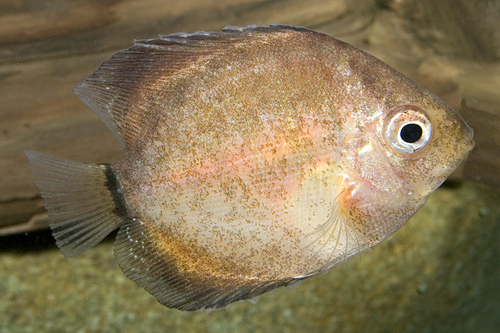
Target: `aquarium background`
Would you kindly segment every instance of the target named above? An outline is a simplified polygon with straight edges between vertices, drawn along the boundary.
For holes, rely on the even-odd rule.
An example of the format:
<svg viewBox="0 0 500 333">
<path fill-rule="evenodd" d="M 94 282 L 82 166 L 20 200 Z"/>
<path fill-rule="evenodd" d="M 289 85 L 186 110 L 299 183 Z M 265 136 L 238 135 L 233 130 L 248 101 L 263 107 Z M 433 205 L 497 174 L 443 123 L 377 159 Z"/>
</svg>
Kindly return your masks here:
<svg viewBox="0 0 500 333">
<path fill-rule="evenodd" d="M 0 293 L 0 332 L 299 332 L 496 332 L 500 331 L 500 154 L 500 0 L 414 0 L 319 0 L 309 1 L 261 0 L 208 1 L 110 0 L 45 0 L 2 0 L 0 4 Z M 77 258 L 65 259 L 58 250 L 46 226 L 47 217 L 23 152 L 27 148 L 69 159 L 90 162 L 112 162 L 124 156 L 118 144 L 94 113 L 71 93 L 72 88 L 86 77 L 114 52 L 132 45 L 134 39 L 150 38 L 175 32 L 218 31 L 227 25 L 271 24 L 275 22 L 309 27 L 349 42 L 377 56 L 444 99 L 463 114 L 475 130 L 477 147 L 458 172 L 429 198 L 428 203 L 397 233 L 370 251 L 362 253 L 328 272 L 304 281 L 297 286 L 281 288 L 261 296 L 255 305 L 245 301 L 233 304 L 227 309 L 210 312 L 183 312 L 162 307 L 156 299 L 123 275 L 113 256 L 113 236 Z"/>
</svg>

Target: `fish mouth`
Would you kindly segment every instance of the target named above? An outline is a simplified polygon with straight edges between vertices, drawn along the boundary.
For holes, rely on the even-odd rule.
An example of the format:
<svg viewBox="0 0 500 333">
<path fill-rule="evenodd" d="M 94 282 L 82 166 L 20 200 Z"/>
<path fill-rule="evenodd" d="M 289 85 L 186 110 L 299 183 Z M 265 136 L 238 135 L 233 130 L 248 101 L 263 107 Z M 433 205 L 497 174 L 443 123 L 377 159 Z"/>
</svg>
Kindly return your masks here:
<svg viewBox="0 0 500 333">
<path fill-rule="evenodd" d="M 462 118 L 461 120 L 461 124 L 459 124 L 460 128 L 458 133 L 460 137 L 456 140 L 455 147 L 455 151 L 466 155 L 462 156 L 464 157 L 459 158 L 460 160 L 466 157 L 469 152 L 475 147 L 474 134 L 474 129 L 469 126 Z"/>
<path fill-rule="evenodd" d="M 473 139 L 473 131 L 474 130 L 470 129 L 469 135 L 462 141 L 455 146 L 456 151 L 458 152 L 456 160 L 454 164 L 456 164 L 456 166 L 452 169 L 454 169 L 467 158 L 475 146 L 475 142 Z"/>
<path fill-rule="evenodd" d="M 450 164 L 451 170 L 447 176 L 453 172 L 467 157 L 474 148 L 475 147 L 474 134 L 474 130 L 464 122 L 463 130 L 462 131 L 463 135 L 462 135 L 461 139 L 457 140 L 455 146 L 456 156 L 455 160 Z"/>
<path fill-rule="evenodd" d="M 473 139 L 474 134 L 474 130 L 473 129 L 469 127 L 469 135 L 467 139 L 466 140 L 466 148 L 467 152 L 470 152 L 475 146 L 475 141 Z"/>
</svg>

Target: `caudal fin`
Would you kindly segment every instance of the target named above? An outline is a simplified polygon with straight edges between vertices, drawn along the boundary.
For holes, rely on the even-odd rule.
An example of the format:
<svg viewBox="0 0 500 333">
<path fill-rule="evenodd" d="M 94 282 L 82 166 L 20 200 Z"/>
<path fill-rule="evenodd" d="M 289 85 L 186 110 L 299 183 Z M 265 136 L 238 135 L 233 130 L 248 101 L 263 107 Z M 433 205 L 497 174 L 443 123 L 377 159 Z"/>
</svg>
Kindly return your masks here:
<svg viewBox="0 0 500 333">
<path fill-rule="evenodd" d="M 48 212 L 50 226 L 57 244 L 64 256 L 69 257 L 77 256 L 98 243 L 111 232 L 122 224 L 124 219 L 123 213 L 118 204 L 112 186 L 117 186 L 117 181 L 109 166 L 83 163 L 65 160 L 37 152 L 31 151 L 26 151 L 34 180 L 39 189 L 44 200 L 44 204 Z"/>
</svg>

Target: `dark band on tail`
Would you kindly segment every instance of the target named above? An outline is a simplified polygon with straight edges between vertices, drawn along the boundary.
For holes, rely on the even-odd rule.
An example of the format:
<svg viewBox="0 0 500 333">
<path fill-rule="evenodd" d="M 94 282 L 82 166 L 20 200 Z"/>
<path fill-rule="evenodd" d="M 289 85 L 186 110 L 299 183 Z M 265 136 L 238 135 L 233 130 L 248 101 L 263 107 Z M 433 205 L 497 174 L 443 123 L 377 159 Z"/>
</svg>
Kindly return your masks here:
<svg viewBox="0 0 500 333">
<path fill-rule="evenodd" d="M 105 184 L 108 189 L 112 195 L 115 206 L 113 212 L 117 215 L 127 220 L 130 216 L 127 207 L 126 202 L 122 193 L 121 187 L 118 179 L 110 164 L 103 164 L 105 176 L 106 176 L 106 180 Z"/>
</svg>

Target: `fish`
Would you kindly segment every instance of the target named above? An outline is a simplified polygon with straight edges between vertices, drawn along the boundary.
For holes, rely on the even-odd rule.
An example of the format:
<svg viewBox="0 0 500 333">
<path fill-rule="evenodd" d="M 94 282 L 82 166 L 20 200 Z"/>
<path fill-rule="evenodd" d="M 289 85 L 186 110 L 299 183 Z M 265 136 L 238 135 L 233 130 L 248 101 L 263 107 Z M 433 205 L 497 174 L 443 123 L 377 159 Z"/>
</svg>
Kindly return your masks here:
<svg viewBox="0 0 500 333">
<path fill-rule="evenodd" d="M 114 230 L 118 229 L 114 247 L 115 258 L 123 273 L 167 307 L 188 311 L 224 308 L 235 301 L 249 299 L 281 286 L 286 286 L 326 271 L 353 256 L 378 244 L 401 228 L 474 147 L 472 130 L 456 112 L 440 99 L 378 59 L 351 45 L 319 32 L 300 27 L 275 24 L 270 26 L 226 27 L 220 32 L 179 33 L 138 41 L 128 49 L 116 53 L 74 89 L 74 93 L 99 116 L 116 138 L 125 152 L 125 159 L 112 163 L 94 164 L 71 161 L 32 151 L 26 151 L 34 180 L 42 195 L 56 243 L 64 257 L 74 257 L 93 247 Z"/>
</svg>

